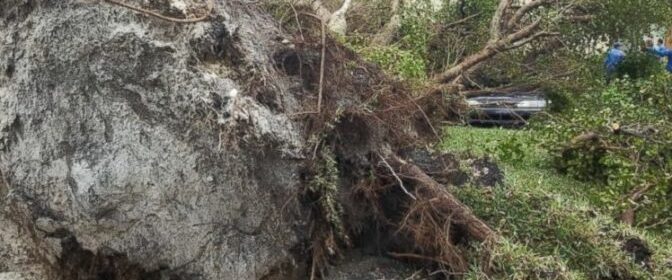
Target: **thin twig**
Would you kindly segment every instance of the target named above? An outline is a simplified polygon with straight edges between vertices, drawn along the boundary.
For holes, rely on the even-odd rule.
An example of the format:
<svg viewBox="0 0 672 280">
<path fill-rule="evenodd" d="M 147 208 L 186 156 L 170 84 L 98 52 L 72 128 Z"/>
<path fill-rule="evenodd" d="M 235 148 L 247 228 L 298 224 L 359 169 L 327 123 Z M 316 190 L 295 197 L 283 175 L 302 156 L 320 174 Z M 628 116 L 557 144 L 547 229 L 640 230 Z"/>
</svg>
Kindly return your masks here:
<svg viewBox="0 0 672 280">
<path fill-rule="evenodd" d="M 312 160 L 315 160 L 317 156 L 317 152 L 321 144 L 322 140 L 319 140 L 316 144 L 313 151 Z"/>
<path fill-rule="evenodd" d="M 301 24 L 299 18 L 298 13 L 293 4 L 293 3 L 290 2 L 288 3 L 293 11 L 295 18 L 295 20 L 297 24 L 298 30 L 300 34 L 302 42 L 305 42 L 305 38 L 303 33 Z"/>
<path fill-rule="evenodd" d="M 304 111 L 302 112 L 298 112 L 289 114 L 285 114 L 287 117 L 292 118 L 293 118 L 306 115 L 310 115 L 319 114 L 319 112 L 315 111 Z"/>
<path fill-rule="evenodd" d="M 284 213 L 289 204 L 293 201 L 297 199 L 297 194 L 295 193 L 291 195 L 290 196 L 287 200 L 283 205 L 280 210 L 278 221 L 278 227 L 284 220 Z"/>
<path fill-rule="evenodd" d="M 426 113 L 418 103 L 410 96 L 406 93 L 405 92 L 406 97 L 414 104 L 421 113 L 423 116 L 423 117 L 431 129 L 434 134 L 437 138 L 437 139 L 441 139 L 440 138 L 439 134 L 432 124 L 430 119 Z"/>
<path fill-rule="evenodd" d="M 321 53 L 320 74 L 319 85 L 318 98 L 317 113 L 321 113 L 322 100 L 323 96 L 323 84 L 325 71 L 326 49 L 326 25 L 324 20 L 321 20 L 321 24 L 322 48 Z"/>
<path fill-rule="evenodd" d="M 424 270 L 418 270 L 416 271 L 411 275 L 408 277 L 404 279 L 406 280 L 410 280 L 417 279 L 416 277 L 420 275 L 423 271 Z"/>
<path fill-rule="evenodd" d="M 657 227 L 658 227 L 661 225 L 666 224 L 672 221 L 672 218 L 666 218 L 664 219 L 659 221 L 655 223 L 647 225 L 643 225 L 641 224 L 637 225 L 638 227 L 643 226 L 644 229 L 651 229 Z"/>
<path fill-rule="evenodd" d="M 301 12 L 300 14 L 306 15 L 314 18 L 320 21 L 321 27 L 322 46 L 321 55 L 320 71 L 319 88 L 318 95 L 317 114 L 321 113 L 321 108 L 323 96 L 323 92 L 324 78 L 325 71 L 326 49 L 326 25 L 325 20 L 317 15 L 311 13 Z"/>
<path fill-rule="evenodd" d="M 468 21 L 473 18 L 477 17 L 478 16 L 482 14 L 479 12 L 466 17 L 459 20 L 451 23 L 442 28 L 443 29 L 449 29 L 453 27 L 464 23 Z"/>
<path fill-rule="evenodd" d="M 403 182 L 394 170 L 384 158 L 380 155 L 379 156 L 382 162 L 396 179 L 398 182 L 400 187 L 404 192 L 405 193 L 414 200 L 417 200 L 417 198 L 407 190 L 403 183 Z"/>
<path fill-rule="evenodd" d="M 207 5 L 207 12 L 201 16 L 194 18 L 188 18 L 182 19 L 163 15 L 159 13 L 142 8 L 131 5 L 117 0 L 102 0 L 114 5 L 120 6 L 143 14 L 164 20 L 177 23 L 193 23 L 203 21 L 207 19 L 210 15 L 214 9 L 214 0 L 208 0 Z"/>
</svg>

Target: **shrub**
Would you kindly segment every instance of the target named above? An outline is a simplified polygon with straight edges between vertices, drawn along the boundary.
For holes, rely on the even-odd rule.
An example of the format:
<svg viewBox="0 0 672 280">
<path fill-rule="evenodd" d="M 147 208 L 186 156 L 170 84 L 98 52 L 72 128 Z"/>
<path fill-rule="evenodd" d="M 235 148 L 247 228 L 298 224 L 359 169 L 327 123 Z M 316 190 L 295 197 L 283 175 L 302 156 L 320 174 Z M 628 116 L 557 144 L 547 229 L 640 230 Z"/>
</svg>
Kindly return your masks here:
<svg viewBox="0 0 672 280">
<path fill-rule="evenodd" d="M 672 212 L 672 208 L 668 201 L 672 196 L 672 168 L 669 163 L 672 159 L 672 81 L 672 77 L 661 75 L 642 80 L 621 80 L 597 92 L 578 95 L 570 110 L 553 116 L 542 124 L 543 144 L 552 154 L 555 165 L 561 170 L 580 179 L 599 182 L 605 187 L 599 191 L 604 205 L 616 214 L 628 208 L 638 210 L 637 225 L 656 228 L 671 234 L 669 217 Z M 640 197 L 632 196 L 639 191 L 644 194 Z"/>
<path fill-rule="evenodd" d="M 388 47 L 370 48 L 362 48 L 357 51 L 365 56 L 370 61 L 379 65 L 386 72 L 406 80 L 423 80 L 426 78 L 425 65 L 425 60 L 418 55 L 410 51 L 401 49 L 396 46 L 386 46 Z"/>
</svg>

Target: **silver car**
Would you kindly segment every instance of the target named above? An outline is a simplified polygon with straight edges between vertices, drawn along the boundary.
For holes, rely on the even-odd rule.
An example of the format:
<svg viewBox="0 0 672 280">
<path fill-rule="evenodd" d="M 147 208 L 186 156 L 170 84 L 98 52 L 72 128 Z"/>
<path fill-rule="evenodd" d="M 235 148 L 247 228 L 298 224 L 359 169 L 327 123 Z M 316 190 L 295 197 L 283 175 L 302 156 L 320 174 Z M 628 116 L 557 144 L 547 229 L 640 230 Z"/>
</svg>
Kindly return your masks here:
<svg viewBox="0 0 672 280">
<path fill-rule="evenodd" d="M 467 116 L 467 121 L 469 124 L 494 125 L 525 125 L 531 116 L 545 109 L 551 102 L 545 98 L 543 94 L 527 92 L 518 92 L 516 93 L 490 93 L 467 98 L 467 102 L 469 106 L 470 110 Z"/>
</svg>

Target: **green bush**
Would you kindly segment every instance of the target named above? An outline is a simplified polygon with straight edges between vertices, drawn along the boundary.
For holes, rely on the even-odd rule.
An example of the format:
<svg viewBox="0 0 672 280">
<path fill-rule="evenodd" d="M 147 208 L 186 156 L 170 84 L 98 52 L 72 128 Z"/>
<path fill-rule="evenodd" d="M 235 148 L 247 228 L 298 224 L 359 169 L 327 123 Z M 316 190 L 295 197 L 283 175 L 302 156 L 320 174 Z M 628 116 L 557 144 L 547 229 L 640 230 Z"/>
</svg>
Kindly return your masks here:
<svg viewBox="0 0 672 280">
<path fill-rule="evenodd" d="M 418 55 L 410 51 L 401 49 L 396 46 L 386 46 L 388 47 L 366 48 L 362 48 L 357 51 L 370 61 L 379 65 L 386 72 L 406 80 L 423 80 L 426 78 L 425 65 L 425 60 Z"/>
<path fill-rule="evenodd" d="M 400 44 L 403 48 L 408 50 L 425 58 L 427 55 L 427 46 L 434 30 L 432 27 L 436 21 L 435 14 L 429 1 L 425 0 L 405 8 L 402 13 L 401 19 L 400 40 Z"/>
<path fill-rule="evenodd" d="M 672 208 L 668 200 L 672 197 L 672 167 L 669 163 L 672 159 L 672 77 L 664 74 L 641 80 L 620 80 L 605 88 L 577 96 L 570 109 L 563 113 L 551 116 L 542 124 L 543 144 L 551 153 L 556 166 L 561 170 L 580 179 L 595 181 L 604 186 L 600 191 L 603 205 L 617 214 L 627 207 L 638 209 L 637 224 L 641 226 L 656 228 L 672 234 L 671 222 Z M 637 190 L 644 190 L 644 196 L 636 201 L 631 201 L 628 195 Z"/>
<path fill-rule="evenodd" d="M 635 79 L 648 78 L 656 74 L 661 72 L 663 69 L 662 65 L 658 59 L 654 56 L 647 53 L 640 53 L 636 53 L 628 54 L 623 62 L 618 66 L 617 72 L 619 77 L 629 77 Z"/>
<path fill-rule="evenodd" d="M 445 136 L 438 149 L 456 154 L 461 159 L 490 155 L 510 145 L 503 143 L 520 142 L 523 159 L 518 161 L 510 161 L 498 155 L 498 164 L 505 176 L 503 185 L 493 188 L 468 185 L 451 190 L 462 202 L 471 207 L 476 215 L 498 231 L 502 238 L 494 244 L 477 245 L 477 253 L 481 249 L 487 250 L 492 259 L 472 258 L 472 269 L 463 279 L 671 279 L 672 268 L 666 264 L 672 255 L 667 239 L 660 240 L 647 232 L 622 225 L 593 205 L 593 187 L 601 185 L 578 181 L 558 173 L 547 166 L 547 154 L 536 145 L 535 139 L 539 139 L 537 131 L 462 127 L 446 127 Z M 632 238 L 641 240 L 653 254 L 646 267 L 630 252 L 623 249 L 625 241 Z M 491 270 L 487 274 L 481 269 L 485 263 Z"/>
<path fill-rule="evenodd" d="M 556 113 L 563 112 L 566 108 L 571 107 L 572 102 L 571 97 L 561 91 L 549 89 L 545 91 L 546 95 L 546 98 L 550 101 L 549 108 L 550 111 Z"/>
</svg>

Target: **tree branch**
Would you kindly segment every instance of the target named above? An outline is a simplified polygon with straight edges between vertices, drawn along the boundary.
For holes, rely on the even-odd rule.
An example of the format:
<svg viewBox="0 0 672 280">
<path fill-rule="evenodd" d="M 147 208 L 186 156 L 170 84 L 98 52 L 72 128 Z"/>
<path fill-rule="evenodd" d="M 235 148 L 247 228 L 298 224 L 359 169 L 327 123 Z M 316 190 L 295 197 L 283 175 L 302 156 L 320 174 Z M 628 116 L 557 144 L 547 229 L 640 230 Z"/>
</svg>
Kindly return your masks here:
<svg viewBox="0 0 672 280">
<path fill-rule="evenodd" d="M 451 23 L 445 26 L 443 29 L 449 29 L 458 25 L 464 24 L 466 22 L 480 15 L 482 13 L 478 12 L 480 13 L 473 14 L 465 17 L 461 19 Z"/>
<path fill-rule="evenodd" d="M 344 36 L 347 30 L 347 26 L 346 15 L 351 5 L 352 0 L 344 0 L 341 6 L 338 10 L 333 13 L 327 9 L 324 5 L 321 0 L 298 0 L 297 4 L 310 6 L 317 16 L 321 18 L 323 21 L 328 23 L 329 30 L 333 32 Z"/>
<path fill-rule="evenodd" d="M 331 14 L 328 20 L 328 25 L 330 30 L 335 33 L 344 36 L 347 32 L 347 24 L 346 15 L 351 5 L 351 0 L 344 0 L 342 6 L 338 10 Z"/>
<path fill-rule="evenodd" d="M 388 45 L 391 43 L 401 27 L 401 23 L 400 6 L 401 5 L 400 0 L 393 0 L 391 4 L 392 16 L 388 22 L 386 23 L 381 32 L 380 32 L 373 38 L 372 43 L 375 45 L 379 45 L 381 46 Z"/>
<path fill-rule="evenodd" d="M 507 25 L 507 29 L 511 29 L 518 25 L 524 16 L 533 10 L 547 4 L 550 4 L 554 1 L 550 0 L 535 0 L 537 1 L 532 1 L 527 3 L 517 10 L 508 22 Z"/>
<path fill-rule="evenodd" d="M 507 9 L 511 4 L 513 0 L 500 0 L 497 10 L 495 12 L 491 21 L 490 34 L 490 42 L 495 42 L 499 40 L 501 36 L 502 21 L 504 16 Z"/>
<path fill-rule="evenodd" d="M 441 83 L 453 83 L 458 80 L 457 78 L 464 72 L 495 56 L 499 53 L 506 50 L 520 47 L 531 42 L 536 39 L 546 36 L 547 32 L 542 32 L 535 35 L 535 31 L 540 26 L 542 18 L 537 20 L 529 24 L 521 29 L 502 38 L 502 34 L 498 34 L 496 40 L 491 39 L 482 50 L 468 57 L 458 64 L 435 77 L 435 81 Z M 493 26 L 496 21 L 493 18 Z M 502 0 L 502 2 L 509 2 L 506 0 Z M 501 31 L 499 28 L 497 32 Z"/>
<path fill-rule="evenodd" d="M 322 1 L 318 0 L 300 0 L 296 2 L 298 3 L 296 4 L 301 5 L 310 6 L 316 15 L 326 22 L 327 21 L 328 21 L 332 14 L 323 4 Z"/>
<path fill-rule="evenodd" d="M 538 39 L 545 37 L 553 37 L 560 36 L 561 34 L 557 32 L 538 32 L 533 35 L 516 42 L 507 47 L 505 50 L 510 50 L 518 48 L 530 43 Z"/>
</svg>

